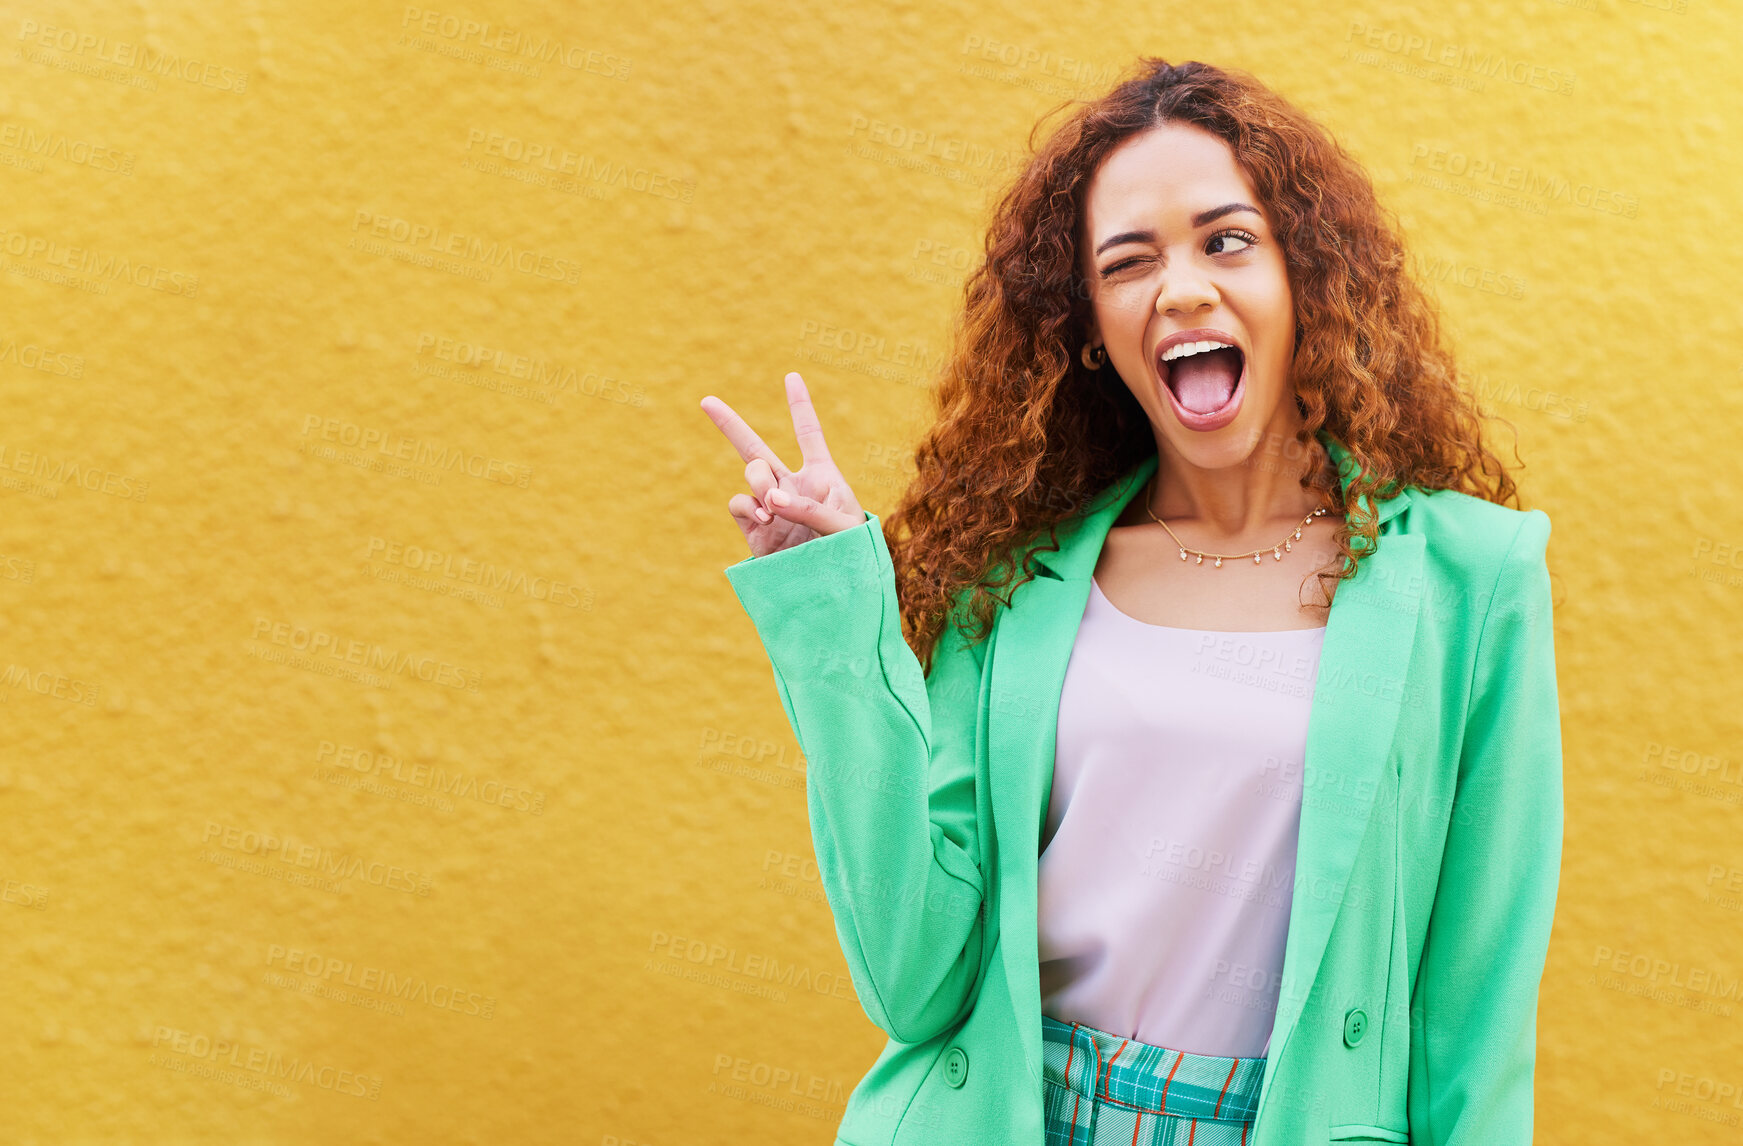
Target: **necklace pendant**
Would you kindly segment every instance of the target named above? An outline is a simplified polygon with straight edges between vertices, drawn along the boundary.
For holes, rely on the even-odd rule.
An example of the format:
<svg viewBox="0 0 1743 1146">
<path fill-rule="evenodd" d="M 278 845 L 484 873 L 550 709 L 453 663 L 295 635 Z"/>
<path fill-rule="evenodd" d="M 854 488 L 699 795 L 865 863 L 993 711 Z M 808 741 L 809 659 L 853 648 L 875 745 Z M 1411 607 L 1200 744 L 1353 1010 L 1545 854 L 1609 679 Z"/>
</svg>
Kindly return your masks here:
<svg viewBox="0 0 1743 1146">
<path fill-rule="evenodd" d="M 1203 561 L 1203 554 L 1199 553 L 1196 558 L 1195 564 L 1202 565 Z"/>
<path fill-rule="evenodd" d="M 1283 546 L 1283 550 L 1292 552 L 1292 545 L 1290 541 L 1286 539 Z"/>
<path fill-rule="evenodd" d="M 1186 550 L 1182 547 L 1179 552 L 1180 558 L 1183 562 L 1187 560 L 1188 554 Z"/>
<path fill-rule="evenodd" d="M 1261 557 L 1259 553 L 1255 552 L 1253 558 L 1255 565 L 1261 564 Z"/>
<path fill-rule="evenodd" d="M 1273 552 L 1274 560 L 1281 561 L 1282 557 L 1282 551 L 1274 547 Z"/>
<path fill-rule="evenodd" d="M 1215 561 L 1215 567 L 1220 568 L 1222 565 L 1222 557 L 1218 556 Z"/>
</svg>

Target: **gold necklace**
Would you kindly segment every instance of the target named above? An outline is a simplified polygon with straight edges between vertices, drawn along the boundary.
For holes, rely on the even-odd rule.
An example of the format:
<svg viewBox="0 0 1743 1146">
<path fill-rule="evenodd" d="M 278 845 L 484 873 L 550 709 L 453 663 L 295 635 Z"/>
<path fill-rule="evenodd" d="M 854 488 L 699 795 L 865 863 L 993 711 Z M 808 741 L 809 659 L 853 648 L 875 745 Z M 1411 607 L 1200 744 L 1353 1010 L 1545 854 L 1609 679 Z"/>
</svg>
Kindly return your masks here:
<svg viewBox="0 0 1743 1146">
<path fill-rule="evenodd" d="M 1190 552 L 1198 557 L 1195 563 L 1201 565 L 1207 556 L 1215 558 L 1215 567 L 1221 568 L 1224 558 L 1235 559 L 1251 556 L 1255 564 L 1261 564 L 1262 549 L 1245 554 L 1233 555 L 1212 554 L 1187 548 L 1168 526 L 1153 511 L 1150 506 L 1151 494 L 1147 490 L 1145 500 L 1146 512 L 1167 531 L 1179 547 L 1180 560 L 1185 561 Z M 1292 541 L 1301 539 L 1303 529 L 1316 518 L 1327 513 L 1326 508 L 1320 507 L 1308 514 L 1294 530 L 1292 536 L 1269 548 L 1275 560 L 1281 561 L 1284 551 L 1291 551 Z M 1152 489 L 1155 481 L 1154 476 L 1148 484 Z"/>
</svg>

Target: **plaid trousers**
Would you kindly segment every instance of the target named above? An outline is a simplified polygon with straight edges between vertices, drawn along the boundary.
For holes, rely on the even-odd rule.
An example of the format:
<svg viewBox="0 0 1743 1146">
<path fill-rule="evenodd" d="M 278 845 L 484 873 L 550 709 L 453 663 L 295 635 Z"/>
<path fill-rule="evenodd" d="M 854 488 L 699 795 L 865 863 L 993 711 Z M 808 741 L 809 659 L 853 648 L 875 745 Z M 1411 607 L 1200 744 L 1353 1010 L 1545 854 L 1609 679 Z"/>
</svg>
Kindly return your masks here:
<svg viewBox="0 0 1743 1146">
<path fill-rule="evenodd" d="M 1044 1113 L 1048 1146 L 1245 1146 L 1251 1131 L 1267 1059 L 1206 1056 L 1152 1045 L 1043 1015 Z"/>
</svg>

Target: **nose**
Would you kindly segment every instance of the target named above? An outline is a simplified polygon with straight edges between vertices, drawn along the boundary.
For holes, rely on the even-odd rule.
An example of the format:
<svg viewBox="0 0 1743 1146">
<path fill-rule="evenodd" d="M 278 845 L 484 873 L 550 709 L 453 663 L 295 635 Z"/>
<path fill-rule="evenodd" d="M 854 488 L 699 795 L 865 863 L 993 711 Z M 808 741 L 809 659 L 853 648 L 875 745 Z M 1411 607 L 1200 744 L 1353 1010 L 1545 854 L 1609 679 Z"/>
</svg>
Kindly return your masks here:
<svg viewBox="0 0 1743 1146">
<path fill-rule="evenodd" d="M 1215 306 L 1217 301 L 1216 291 L 1206 276 L 1191 263 L 1184 263 L 1175 268 L 1171 268 L 1166 272 L 1155 302 L 1155 309 L 1159 315 L 1185 314 Z"/>
</svg>

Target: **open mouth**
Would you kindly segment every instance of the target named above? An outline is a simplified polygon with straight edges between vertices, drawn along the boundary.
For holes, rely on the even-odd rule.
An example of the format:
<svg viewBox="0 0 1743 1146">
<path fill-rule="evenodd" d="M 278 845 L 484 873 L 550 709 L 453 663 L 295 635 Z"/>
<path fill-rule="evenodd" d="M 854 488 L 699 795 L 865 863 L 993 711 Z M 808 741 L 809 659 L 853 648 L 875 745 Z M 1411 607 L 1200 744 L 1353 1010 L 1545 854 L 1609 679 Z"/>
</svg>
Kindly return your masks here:
<svg viewBox="0 0 1743 1146">
<path fill-rule="evenodd" d="M 1157 366 L 1161 378 L 1182 408 L 1194 414 L 1210 415 L 1226 408 L 1234 398 L 1244 371 L 1244 353 L 1236 346 L 1213 346 L 1197 343 L 1179 349 L 1203 348 L 1166 362 L 1158 355 Z"/>
</svg>

